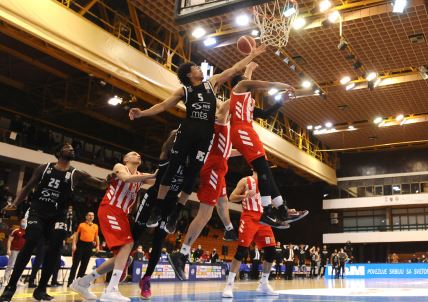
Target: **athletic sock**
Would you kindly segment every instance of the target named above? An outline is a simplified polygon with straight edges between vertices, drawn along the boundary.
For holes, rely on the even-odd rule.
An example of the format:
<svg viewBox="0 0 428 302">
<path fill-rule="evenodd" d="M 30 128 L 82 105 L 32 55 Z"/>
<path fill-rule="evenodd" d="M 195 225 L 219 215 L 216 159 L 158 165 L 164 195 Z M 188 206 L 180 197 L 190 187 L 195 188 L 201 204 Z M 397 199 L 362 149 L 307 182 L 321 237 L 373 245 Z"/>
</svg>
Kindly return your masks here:
<svg viewBox="0 0 428 302">
<path fill-rule="evenodd" d="M 268 281 L 270 273 L 262 273 L 262 278 L 261 276 L 260 282 L 264 284 L 267 283 L 268 283 Z"/>
<path fill-rule="evenodd" d="M 236 278 L 236 273 L 232 272 L 229 272 L 229 274 L 227 280 L 227 284 L 229 284 L 233 285 L 234 284 L 235 276 Z"/>
<path fill-rule="evenodd" d="M 92 281 L 93 281 L 99 277 L 101 276 L 96 270 L 95 268 L 91 273 L 83 277 L 79 280 L 79 284 L 85 286 L 86 286 L 90 285 Z"/>
<path fill-rule="evenodd" d="M 279 196 L 275 197 L 273 200 L 272 198 L 272 203 L 275 208 L 277 208 L 283 204 L 284 204 L 284 200 L 283 200 L 282 196 Z"/>
<path fill-rule="evenodd" d="M 269 206 L 272 203 L 271 196 L 261 196 L 261 202 L 263 207 Z"/>
<path fill-rule="evenodd" d="M 180 254 L 181 252 L 182 254 L 187 256 L 188 255 L 190 254 L 191 246 L 183 244 L 180 250 Z"/>
<path fill-rule="evenodd" d="M 123 270 L 114 269 L 109 283 L 106 289 L 106 292 L 109 292 L 116 291 L 118 288 L 119 283 Z"/>
<path fill-rule="evenodd" d="M 229 231 L 234 229 L 233 225 L 231 224 L 233 223 L 229 223 L 229 224 L 225 226 L 226 231 Z"/>
</svg>

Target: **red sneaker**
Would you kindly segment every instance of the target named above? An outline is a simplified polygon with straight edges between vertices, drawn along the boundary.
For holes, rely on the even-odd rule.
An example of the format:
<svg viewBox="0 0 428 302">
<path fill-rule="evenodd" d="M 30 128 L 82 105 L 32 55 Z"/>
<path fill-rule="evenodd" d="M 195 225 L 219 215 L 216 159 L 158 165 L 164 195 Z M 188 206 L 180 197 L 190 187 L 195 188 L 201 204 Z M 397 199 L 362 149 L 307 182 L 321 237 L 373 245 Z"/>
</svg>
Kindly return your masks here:
<svg viewBox="0 0 428 302">
<path fill-rule="evenodd" d="M 150 281 L 151 277 L 149 276 L 145 276 L 145 277 L 141 279 L 139 283 L 141 291 L 141 297 L 144 299 L 149 299 L 151 296 L 151 288 Z"/>
</svg>

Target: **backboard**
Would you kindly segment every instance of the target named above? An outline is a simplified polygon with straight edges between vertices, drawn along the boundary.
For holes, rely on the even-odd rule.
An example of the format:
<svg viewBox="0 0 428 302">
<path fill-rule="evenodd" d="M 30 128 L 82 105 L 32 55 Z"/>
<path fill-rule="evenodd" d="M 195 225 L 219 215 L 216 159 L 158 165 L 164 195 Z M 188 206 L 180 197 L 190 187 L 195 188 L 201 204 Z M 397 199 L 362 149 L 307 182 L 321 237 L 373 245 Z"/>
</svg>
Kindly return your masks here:
<svg viewBox="0 0 428 302">
<path fill-rule="evenodd" d="M 182 24 L 187 23 L 214 16 L 226 13 L 231 11 L 262 4 L 271 1 L 269 0 L 175 0 L 175 19 L 178 24 Z"/>
</svg>

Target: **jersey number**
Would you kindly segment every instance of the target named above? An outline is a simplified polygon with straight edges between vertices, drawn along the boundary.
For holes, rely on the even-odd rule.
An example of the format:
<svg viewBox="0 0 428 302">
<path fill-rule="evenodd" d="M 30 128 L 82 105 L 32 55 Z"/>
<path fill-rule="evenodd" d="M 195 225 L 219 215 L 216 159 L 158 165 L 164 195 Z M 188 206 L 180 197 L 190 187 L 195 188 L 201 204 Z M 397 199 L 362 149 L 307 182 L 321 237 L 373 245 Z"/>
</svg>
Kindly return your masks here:
<svg viewBox="0 0 428 302">
<path fill-rule="evenodd" d="M 48 186 L 52 188 L 57 189 L 59 188 L 60 180 L 52 178 L 51 177 L 48 185 Z"/>
<path fill-rule="evenodd" d="M 57 230 L 67 230 L 67 224 L 63 222 L 56 222 L 55 225 L 54 229 Z"/>
<path fill-rule="evenodd" d="M 202 93 L 198 93 L 197 95 L 200 102 L 203 102 L 204 100 Z"/>
</svg>

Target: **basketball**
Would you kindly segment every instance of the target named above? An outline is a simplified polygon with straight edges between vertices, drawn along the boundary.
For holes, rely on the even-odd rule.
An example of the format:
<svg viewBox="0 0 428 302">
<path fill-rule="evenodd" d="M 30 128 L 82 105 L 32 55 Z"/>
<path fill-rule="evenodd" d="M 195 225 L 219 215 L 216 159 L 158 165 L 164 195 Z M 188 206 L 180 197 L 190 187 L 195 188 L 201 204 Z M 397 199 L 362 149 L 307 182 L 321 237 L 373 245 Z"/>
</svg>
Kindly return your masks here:
<svg viewBox="0 0 428 302">
<path fill-rule="evenodd" d="M 256 42 L 254 38 L 250 36 L 246 35 L 240 37 L 237 42 L 237 47 L 238 49 L 241 53 L 246 55 L 250 53 L 252 49 L 252 48 L 256 47 Z"/>
</svg>

